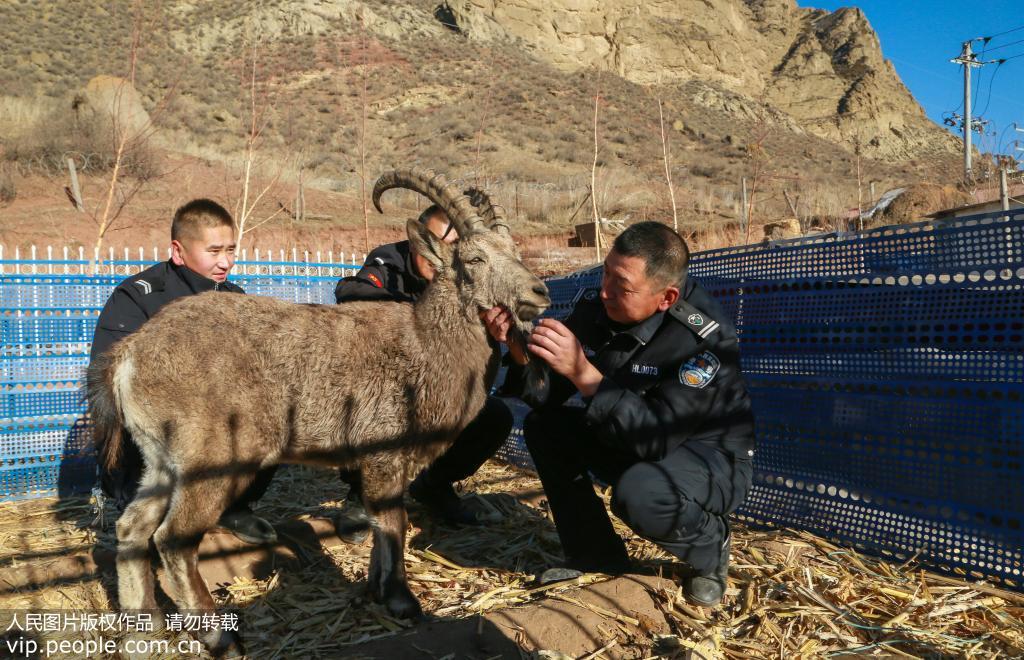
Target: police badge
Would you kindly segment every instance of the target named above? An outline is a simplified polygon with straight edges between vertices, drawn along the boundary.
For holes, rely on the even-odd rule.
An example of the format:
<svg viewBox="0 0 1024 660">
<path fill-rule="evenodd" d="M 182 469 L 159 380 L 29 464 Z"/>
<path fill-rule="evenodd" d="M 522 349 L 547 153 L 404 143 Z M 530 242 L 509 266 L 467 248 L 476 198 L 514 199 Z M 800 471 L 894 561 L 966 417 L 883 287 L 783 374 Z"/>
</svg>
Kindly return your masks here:
<svg viewBox="0 0 1024 660">
<path fill-rule="evenodd" d="M 720 367 L 720 361 L 711 351 L 706 351 L 691 358 L 680 367 L 679 376 L 680 382 L 685 385 L 699 389 L 706 387 L 714 378 Z"/>
</svg>

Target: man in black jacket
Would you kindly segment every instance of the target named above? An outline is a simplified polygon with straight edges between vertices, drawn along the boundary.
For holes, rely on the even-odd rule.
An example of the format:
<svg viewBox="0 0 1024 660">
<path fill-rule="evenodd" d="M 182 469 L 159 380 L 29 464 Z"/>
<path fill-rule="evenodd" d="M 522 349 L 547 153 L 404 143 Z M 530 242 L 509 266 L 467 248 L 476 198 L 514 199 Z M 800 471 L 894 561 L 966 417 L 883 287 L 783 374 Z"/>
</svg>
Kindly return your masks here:
<svg viewBox="0 0 1024 660">
<path fill-rule="evenodd" d="M 691 601 L 707 607 L 718 603 L 725 592 L 730 538 L 727 516 L 741 504 L 750 488 L 754 445 L 752 410 L 741 371 L 735 327 L 706 291 L 685 275 L 689 255 L 684 240 L 661 223 L 647 222 L 631 226 L 618 237 L 606 259 L 601 289 L 582 290 L 566 323 L 544 318 L 529 337 L 528 351 L 548 366 L 547 378 L 527 381 L 521 368 L 511 368 L 505 392 L 517 392 L 535 409 L 524 422 L 525 440 L 545 489 L 567 560 L 567 567 L 545 571 L 542 582 L 573 577 L 581 570 L 623 572 L 630 566 L 624 543 L 615 532 L 588 473 L 613 486 L 612 509 L 632 529 L 682 560 L 691 569 L 682 586 Z M 583 408 L 562 405 L 575 391 L 582 395 Z M 513 360 L 523 365 L 525 356 L 512 349 Z"/>
<path fill-rule="evenodd" d="M 363 266 L 355 275 L 342 278 L 335 286 L 336 303 L 355 301 L 393 301 L 413 303 L 433 278 L 433 269 L 429 262 L 413 250 L 408 239 L 399 242 L 378 246 L 367 255 Z M 421 213 L 418 220 L 446 243 L 450 244 L 458 240 L 458 234 L 443 211 L 434 204 Z"/>
<path fill-rule="evenodd" d="M 218 204 L 205 198 L 186 203 L 174 215 L 171 232 L 171 258 L 124 280 L 114 290 L 99 316 L 91 350 L 91 361 L 104 353 L 119 340 L 136 331 L 165 305 L 178 298 L 208 291 L 244 293 L 241 287 L 226 280 L 235 260 L 234 226 L 230 214 Z M 236 503 L 222 516 L 221 525 L 251 544 L 276 541 L 276 535 L 271 525 L 251 512 L 250 505 L 264 495 L 276 468 L 269 468 L 260 472 L 254 482 Z M 142 474 L 143 460 L 134 442 L 125 442 L 120 466 L 111 471 L 99 468 L 99 484 L 105 496 L 111 498 L 119 512 L 134 498 Z"/>
<path fill-rule="evenodd" d="M 490 396 L 478 416 L 460 435 L 449 449 L 418 475 L 409 488 L 411 496 L 447 522 L 454 524 L 478 524 L 487 520 L 489 514 L 473 500 L 458 497 L 452 484 L 467 478 L 476 472 L 484 462 L 494 454 L 508 436 L 513 425 L 513 417 L 507 405 L 498 398 Z M 344 278 L 338 282 L 335 291 L 337 303 L 364 300 L 414 302 L 433 278 L 434 272 L 428 261 L 416 253 L 407 240 L 381 246 L 372 251 L 356 275 Z M 358 471 L 342 471 L 341 479 L 350 486 L 348 504 L 357 504 L 354 511 L 339 518 L 339 534 L 348 541 L 359 541 L 363 535 L 357 531 L 361 525 L 362 515 L 358 508 L 360 483 Z M 419 221 L 445 242 L 451 243 L 458 239 L 458 234 L 443 211 L 435 205 L 428 208 L 420 215 Z M 489 329 L 493 328 L 492 320 L 498 310 L 483 318 Z"/>
</svg>

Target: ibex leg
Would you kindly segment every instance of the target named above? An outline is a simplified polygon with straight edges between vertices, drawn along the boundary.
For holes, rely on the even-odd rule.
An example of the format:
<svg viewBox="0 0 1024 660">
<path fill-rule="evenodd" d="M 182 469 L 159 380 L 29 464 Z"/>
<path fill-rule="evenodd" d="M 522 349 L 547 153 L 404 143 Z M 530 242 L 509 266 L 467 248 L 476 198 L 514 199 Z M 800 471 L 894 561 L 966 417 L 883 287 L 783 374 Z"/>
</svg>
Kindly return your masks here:
<svg viewBox="0 0 1024 660">
<path fill-rule="evenodd" d="M 363 467 L 363 486 L 366 508 L 373 521 L 373 547 L 371 552 L 369 576 L 369 590 L 372 597 L 385 605 L 392 614 L 400 618 L 415 618 L 422 615 L 422 608 L 408 587 L 404 565 L 405 536 L 407 520 L 403 497 L 406 481 L 404 473 L 400 471 L 396 474 L 393 465 L 381 466 L 373 465 Z"/>
<path fill-rule="evenodd" d="M 215 602 L 198 569 L 198 548 L 204 534 L 216 525 L 220 516 L 232 500 L 233 494 L 243 491 L 254 475 L 207 476 L 191 481 L 185 478 L 164 521 L 157 530 L 154 539 L 162 560 L 173 598 L 181 611 L 189 611 L 199 614 L 215 611 Z M 241 639 L 234 631 L 216 630 L 199 637 L 215 657 L 228 653 L 241 654 Z"/>
<path fill-rule="evenodd" d="M 146 609 L 157 609 L 154 593 L 154 577 L 150 563 L 149 544 L 151 538 L 165 516 L 174 486 L 171 474 L 157 467 L 147 466 L 143 474 L 137 494 L 118 520 L 116 527 L 118 546 L 116 563 L 117 569 L 119 606 L 123 610 Z"/>
</svg>

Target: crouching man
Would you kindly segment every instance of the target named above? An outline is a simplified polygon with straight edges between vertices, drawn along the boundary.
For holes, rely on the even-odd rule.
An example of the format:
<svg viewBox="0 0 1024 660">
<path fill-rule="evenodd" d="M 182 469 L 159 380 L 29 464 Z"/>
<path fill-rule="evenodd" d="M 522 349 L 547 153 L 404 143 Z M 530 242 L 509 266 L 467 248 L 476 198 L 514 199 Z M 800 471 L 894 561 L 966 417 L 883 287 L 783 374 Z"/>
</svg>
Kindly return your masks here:
<svg viewBox="0 0 1024 660">
<path fill-rule="evenodd" d="M 235 231 L 232 217 L 222 206 L 210 200 L 196 199 L 180 207 L 173 217 L 171 229 L 171 258 L 123 281 L 113 291 L 98 319 L 91 350 L 91 360 L 101 355 L 119 340 L 134 332 L 166 305 L 176 299 L 209 291 L 244 293 L 242 288 L 228 281 L 227 277 L 235 262 Z M 277 466 L 259 472 L 255 480 L 235 504 L 223 514 L 220 524 L 248 543 L 264 543 L 277 541 L 272 525 L 251 512 L 250 506 L 265 493 Z M 121 511 L 136 495 L 143 469 L 143 459 L 134 442 L 126 442 L 119 467 L 109 472 L 100 466 L 99 485 L 105 497 L 112 499 L 117 510 Z M 182 328 L 182 340 L 188 342 L 188 328 Z M 225 350 L 230 350 L 231 337 L 224 337 Z"/>
<path fill-rule="evenodd" d="M 735 327 L 705 290 L 686 276 L 689 254 L 685 242 L 668 227 L 651 221 L 630 226 L 616 240 L 605 261 L 601 289 L 582 290 L 566 323 L 544 318 L 531 335 L 526 349 L 550 371 L 545 379 L 524 379 L 524 369 L 512 368 L 504 392 L 519 395 L 534 409 L 524 422 L 525 439 L 547 496 L 566 558 L 566 567 L 549 569 L 541 577 L 542 583 L 574 577 L 581 571 L 624 572 L 630 567 L 627 552 L 592 484 L 590 473 L 613 487 L 612 510 L 632 529 L 680 559 L 688 569 L 682 588 L 691 602 L 708 607 L 719 603 L 726 589 L 730 536 L 727 516 L 743 502 L 751 485 L 754 420 L 741 369 Z M 578 391 L 586 407 L 561 405 Z M 527 357 L 511 349 L 514 362 L 523 365 Z"/>
</svg>

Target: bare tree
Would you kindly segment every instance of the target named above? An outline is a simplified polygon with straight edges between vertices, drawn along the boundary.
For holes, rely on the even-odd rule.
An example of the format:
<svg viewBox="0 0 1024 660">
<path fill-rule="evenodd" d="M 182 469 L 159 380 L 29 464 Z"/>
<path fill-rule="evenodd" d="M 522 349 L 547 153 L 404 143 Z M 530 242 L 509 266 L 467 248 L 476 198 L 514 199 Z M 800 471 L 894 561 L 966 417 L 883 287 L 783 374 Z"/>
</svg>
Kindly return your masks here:
<svg viewBox="0 0 1024 660">
<path fill-rule="evenodd" d="M 858 231 L 863 231 L 864 227 L 863 213 L 863 197 L 862 174 L 862 144 L 859 132 L 854 135 L 854 149 L 856 169 L 857 193 L 857 207 L 858 211 L 857 222 Z"/>
<path fill-rule="evenodd" d="M 493 80 L 486 87 L 477 86 L 475 93 L 481 94 L 481 104 L 477 107 L 478 117 L 478 122 L 476 134 L 475 155 L 473 168 L 474 172 L 475 184 L 477 188 L 484 188 L 488 186 L 486 164 L 482 157 L 482 150 L 485 127 L 491 124 L 493 89 Z"/>
<path fill-rule="evenodd" d="M 772 130 L 767 118 L 767 106 L 762 100 L 758 117 L 755 123 L 752 141 L 747 146 L 747 158 L 750 164 L 751 172 L 750 180 L 751 185 L 747 202 L 745 227 L 744 232 L 744 239 L 745 243 L 750 243 L 750 230 L 753 223 L 753 212 L 758 185 L 765 174 L 767 166 L 770 160 L 770 156 L 765 147 L 765 143 Z"/>
<path fill-rule="evenodd" d="M 366 129 L 368 102 L 367 93 L 367 80 L 369 63 L 365 21 L 362 10 L 358 13 L 359 33 L 359 62 L 358 69 L 360 73 L 359 80 L 359 90 L 360 112 L 358 143 L 360 190 L 360 195 L 364 232 L 364 251 L 368 253 L 371 249 L 369 233 L 369 216 L 366 191 L 367 176 L 366 171 Z"/>
<path fill-rule="evenodd" d="M 596 181 L 596 173 L 598 158 L 598 115 L 600 96 L 600 90 L 595 94 L 594 101 L 594 118 L 593 125 L 594 147 L 594 154 L 591 175 L 591 196 L 594 221 L 594 228 L 596 257 L 598 262 L 602 261 L 601 228 L 600 217 L 597 204 Z"/>
<path fill-rule="evenodd" d="M 663 158 L 666 181 L 671 203 L 673 216 L 673 228 L 678 234 L 678 215 L 675 194 L 671 174 L 671 170 L 667 135 L 665 129 L 663 106 L 662 100 L 659 95 L 657 100 L 659 112 L 660 133 L 663 151 Z"/>
<path fill-rule="evenodd" d="M 795 219 L 796 219 L 801 233 L 804 233 L 806 230 L 804 221 L 799 214 L 797 206 L 800 200 L 800 195 L 798 194 L 795 201 L 790 195 L 788 189 L 783 189 L 783 195 Z"/>
<path fill-rule="evenodd" d="M 133 6 L 133 25 L 128 54 L 128 68 L 126 77 L 121 78 L 114 93 L 110 109 L 111 137 L 113 149 L 113 159 L 102 202 L 94 208 L 91 216 L 97 228 L 91 270 L 95 274 L 106 236 L 112 230 L 131 201 L 154 175 L 147 165 L 140 162 L 147 150 L 150 140 L 156 131 L 157 121 L 165 111 L 174 95 L 178 84 L 176 80 L 151 113 L 139 117 L 133 112 L 137 107 L 125 108 L 125 95 L 135 95 L 136 74 L 144 37 L 149 29 L 141 0 L 136 0 Z M 132 170 L 130 178 L 125 170 Z"/>
<path fill-rule="evenodd" d="M 272 106 L 265 86 L 259 78 L 259 59 L 261 40 L 261 34 L 257 31 L 253 34 L 249 60 L 243 73 L 247 94 L 247 109 L 245 146 L 242 159 L 240 189 L 235 205 L 234 213 L 237 240 L 240 246 L 247 231 L 253 231 L 271 220 L 281 212 L 280 207 L 262 219 L 254 220 L 255 211 L 268 193 L 277 185 L 282 173 L 280 166 L 260 187 L 256 180 L 268 164 L 269 159 L 261 154 Z"/>
</svg>

